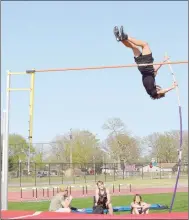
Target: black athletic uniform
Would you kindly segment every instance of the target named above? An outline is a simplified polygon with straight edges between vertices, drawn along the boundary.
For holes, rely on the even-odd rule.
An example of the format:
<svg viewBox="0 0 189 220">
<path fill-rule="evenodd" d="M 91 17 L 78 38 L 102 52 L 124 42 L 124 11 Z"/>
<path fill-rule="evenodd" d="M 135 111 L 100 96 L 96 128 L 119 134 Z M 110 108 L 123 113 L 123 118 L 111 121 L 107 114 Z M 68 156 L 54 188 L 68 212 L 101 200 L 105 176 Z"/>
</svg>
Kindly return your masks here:
<svg viewBox="0 0 189 220">
<path fill-rule="evenodd" d="M 100 188 L 99 190 L 99 194 L 98 192 L 99 198 L 97 202 L 97 206 L 94 206 L 93 209 L 93 214 L 104 214 L 104 210 L 108 209 L 107 205 L 106 207 L 107 199 L 107 193 L 105 187 L 104 190 L 104 194 L 101 194 L 100 192 Z M 94 198 L 94 204 L 95 202 L 95 196 Z"/>
<path fill-rule="evenodd" d="M 153 98 L 155 98 L 157 95 L 155 79 L 154 70 L 153 65 L 150 65 L 146 66 L 139 66 L 138 68 L 142 75 L 142 78 L 143 84 L 145 88 L 147 93 Z M 153 63 L 154 60 L 152 56 L 152 52 L 151 54 L 145 55 L 141 55 L 137 57 L 134 57 L 136 63 L 139 64 L 146 64 Z"/>
<path fill-rule="evenodd" d="M 101 194 L 100 192 L 100 188 L 99 191 L 99 199 L 97 203 L 97 205 L 101 206 L 104 208 L 102 209 L 107 209 L 106 202 L 107 204 L 107 193 L 105 187 L 104 190 L 104 194 Z"/>
</svg>

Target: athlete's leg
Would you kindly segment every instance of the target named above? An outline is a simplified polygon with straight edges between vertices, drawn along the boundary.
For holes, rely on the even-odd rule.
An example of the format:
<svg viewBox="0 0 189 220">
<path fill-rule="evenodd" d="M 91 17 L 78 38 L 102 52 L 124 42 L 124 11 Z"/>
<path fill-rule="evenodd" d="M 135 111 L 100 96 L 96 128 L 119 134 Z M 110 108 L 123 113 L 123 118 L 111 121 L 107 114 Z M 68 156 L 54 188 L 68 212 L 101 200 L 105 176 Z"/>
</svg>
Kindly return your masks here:
<svg viewBox="0 0 189 220">
<path fill-rule="evenodd" d="M 137 40 L 137 39 L 131 37 L 124 33 L 123 26 L 121 26 L 120 31 L 120 33 L 122 40 L 126 40 L 135 45 L 136 46 L 138 46 L 142 48 L 142 53 L 143 55 L 147 55 L 151 53 L 151 50 L 147 42 L 141 40 Z"/>
<path fill-rule="evenodd" d="M 141 52 L 137 46 L 131 42 L 127 41 L 129 40 L 121 39 L 121 35 L 117 26 L 115 26 L 114 29 L 114 34 L 115 36 L 117 41 L 121 41 L 125 46 L 131 49 L 132 49 L 134 56 L 136 57 L 140 56 Z"/>
<path fill-rule="evenodd" d="M 149 214 L 149 209 L 148 209 L 144 211 L 145 214 Z"/>
<path fill-rule="evenodd" d="M 142 212 L 145 214 L 149 214 L 149 205 L 145 206 L 144 205 Z"/>
<path fill-rule="evenodd" d="M 132 213 L 133 214 L 139 214 L 138 209 L 137 208 L 133 208 Z"/>
<path fill-rule="evenodd" d="M 128 36 L 128 41 L 136 45 L 137 46 L 143 47 L 142 48 L 142 53 L 143 55 L 147 55 L 152 53 L 150 48 L 147 42 L 145 42 L 141 40 L 137 40 L 134 38 Z"/>
<path fill-rule="evenodd" d="M 136 57 L 140 56 L 141 52 L 139 48 L 132 43 L 126 40 L 122 40 L 121 42 L 127 47 L 131 49 L 132 49 L 134 56 Z"/>
<path fill-rule="evenodd" d="M 108 211 L 110 215 L 113 215 L 113 208 L 111 203 L 109 203 L 108 206 Z"/>
</svg>

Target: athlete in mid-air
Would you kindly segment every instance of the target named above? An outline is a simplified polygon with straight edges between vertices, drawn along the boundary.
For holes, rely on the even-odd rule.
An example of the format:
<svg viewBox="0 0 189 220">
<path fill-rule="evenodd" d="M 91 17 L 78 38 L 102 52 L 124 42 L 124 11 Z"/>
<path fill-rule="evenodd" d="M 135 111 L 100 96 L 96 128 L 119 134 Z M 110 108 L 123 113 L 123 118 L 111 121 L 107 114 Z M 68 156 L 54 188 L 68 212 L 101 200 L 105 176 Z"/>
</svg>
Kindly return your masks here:
<svg viewBox="0 0 189 220">
<path fill-rule="evenodd" d="M 148 43 L 141 40 L 137 40 L 127 35 L 129 34 L 124 33 L 123 26 L 121 26 L 120 31 L 116 25 L 114 28 L 114 34 L 116 38 L 116 40 L 121 42 L 127 47 L 131 49 L 132 49 L 134 56 L 135 62 L 138 64 L 148 64 L 153 63 L 154 59 L 152 56 L 152 53 Z M 158 71 L 162 65 L 148 65 L 146 66 L 138 66 L 139 71 L 142 75 L 142 81 L 146 91 L 152 99 L 159 99 L 166 96 L 164 95 L 175 88 L 176 88 L 177 84 L 175 81 L 171 87 L 166 89 L 162 89 L 160 86 L 156 85 L 155 78 L 157 74 Z M 164 62 L 165 62 L 169 59 L 165 57 Z M 137 47 L 139 47 L 143 48 L 141 52 L 139 48 Z"/>
</svg>

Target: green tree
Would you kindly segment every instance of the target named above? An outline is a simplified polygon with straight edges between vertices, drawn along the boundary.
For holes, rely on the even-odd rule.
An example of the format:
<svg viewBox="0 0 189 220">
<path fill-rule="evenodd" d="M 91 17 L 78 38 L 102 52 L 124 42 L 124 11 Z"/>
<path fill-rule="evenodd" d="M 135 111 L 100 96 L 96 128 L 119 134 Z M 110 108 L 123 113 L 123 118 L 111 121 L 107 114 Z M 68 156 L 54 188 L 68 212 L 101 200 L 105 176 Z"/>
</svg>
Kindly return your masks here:
<svg viewBox="0 0 189 220">
<path fill-rule="evenodd" d="M 36 163 L 42 163 L 43 161 L 43 156 L 42 152 L 36 152 L 34 158 L 33 156 L 33 160 L 32 161 Z"/>
<path fill-rule="evenodd" d="M 183 146 L 182 144 L 183 148 L 183 152 L 182 155 L 183 161 L 184 163 L 188 163 L 188 131 L 183 131 Z"/>
<path fill-rule="evenodd" d="M 184 130 L 182 133 L 182 161 L 186 163 L 188 162 L 188 131 Z M 180 146 L 180 131 L 176 131 L 178 130 L 174 131 L 171 131 L 172 138 L 174 139 L 175 143 L 175 144 L 177 147 L 178 150 Z"/>
<path fill-rule="evenodd" d="M 144 142 L 145 142 L 147 147 L 150 147 L 151 151 L 150 153 L 151 157 L 154 157 L 158 159 L 159 161 L 164 162 L 177 162 L 178 158 L 178 151 L 179 147 L 180 135 L 179 131 L 168 131 L 170 132 L 158 133 L 154 133 L 144 138 Z M 188 153 L 188 137 L 187 132 L 183 132 L 183 159 L 186 160 Z"/>
<path fill-rule="evenodd" d="M 9 157 L 8 162 L 8 167 L 9 171 L 13 171 L 14 169 L 14 161 L 13 157 Z"/>
<path fill-rule="evenodd" d="M 131 132 L 127 131 L 126 128 L 125 124 L 118 118 L 112 118 L 107 121 L 103 126 L 104 129 L 109 131 L 109 134 L 106 140 L 109 151 L 112 156 L 113 160 L 118 162 L 119 164 L 121 160 L 123 160 L 128 163 L 130 163 L 137 162 L 139 158 L 140 154 L 140 139 L 136 137 L 132 136 Z"/>
<path fill-rule="evenodd" d="M 104 130 L 108 130 L 109 131 L 109 135 L 113 135 L 115 136 L 119 134 L 121 134 L 125 132 L 125 125 L 120 118 L 111 118 L 107 120 L 102 127 Z"/>
<path fill-rule="evenodd" d="M 24 137 L 18 134 L 10 134 L 9 137 L 9 157 L 12 157 L 12 161 L 15 163 L 19 162 L 20 161 L 24 161 L 26 162 L 28 157 L 29 149 L 29 145 Z M 30 155 L 32 159 L 32 156 L 35 152 L 35 150 L 33 146 L 30 146 Z"/>
<path fill-rule="evenodd" d="M 53 161 L 57 161 L 67 163 L 71 162 L 70 161 L 70 150 L 72 147 L 72 159 L 73 163 L 78 163 L 83 164 L 93 162 L 95 158 L 96 162 L 100 159 L 96 156 L 98 155 L 100 150 L 99 145 L 99 140 L 95 135 L 88 131 L 84 130 L 76 130 L 72 132 L 72 139 L 70 139 L 70 133 L 67 133 L 61 136 L 54 138 L 56 139 L 52 142 L 55 142 L 52 148 L 52 154 L 55 156 L 50 158 Z"/>
<path fill-rule="evenodd" d="M 116 160 L 117 155 L 118 156 L 120 161 L 122 160 L 126 162 L 127 163 L 134 163 L 138 162 L 140 155 L 140 142 L 136 137 L 132 137 L 126 133 L 125 134 L 117 135 L 118 136 L 109 135 L 107 139 L 107 142 L 109 146 L 109 149 L 114 160 Z"/>
</svg>

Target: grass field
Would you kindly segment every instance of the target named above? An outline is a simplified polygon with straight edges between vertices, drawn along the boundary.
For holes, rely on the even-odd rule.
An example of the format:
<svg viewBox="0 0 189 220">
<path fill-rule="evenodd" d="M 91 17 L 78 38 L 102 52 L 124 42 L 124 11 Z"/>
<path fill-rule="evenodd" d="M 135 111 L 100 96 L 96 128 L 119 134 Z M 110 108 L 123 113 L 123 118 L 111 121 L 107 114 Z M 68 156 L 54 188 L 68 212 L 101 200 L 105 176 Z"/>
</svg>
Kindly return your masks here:
<svg viewBox="0 0 189 220">
<path fill-rule="evenodd" d="M 50 202 L 48 201 L 44 201 L 46 202 L 9 202 L 8 205 L 8 209 L 11 210 L 25 210 L 44 211 L 48 211 L 48 209 Z M 143 201 L 144 201 L 151 204 L 157 204 L 168 205 L 169 207 L 172 198 L 172 194 L 155 194 L 151 195 L 143 195 Z M 188 211 L 188 193 L 177 193 L 176 196 L 174 205 L 173 210 L 175 212 L 184 212 Z M 112 202 L 113 206 L 129 206 L 133 198 L 133 196 L 113 196 L 112 198 Z M 92 202 L 92 198 L 75 198 L 72 203 L 73 208 L 74 207 L 81 208 L 87 208 L 92 207 L 93 203 Z M 167 210 L 163 210 L 157 211 L 158 210 L 150 212 L 167 212 Z"/>
</svg>

